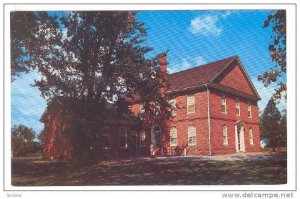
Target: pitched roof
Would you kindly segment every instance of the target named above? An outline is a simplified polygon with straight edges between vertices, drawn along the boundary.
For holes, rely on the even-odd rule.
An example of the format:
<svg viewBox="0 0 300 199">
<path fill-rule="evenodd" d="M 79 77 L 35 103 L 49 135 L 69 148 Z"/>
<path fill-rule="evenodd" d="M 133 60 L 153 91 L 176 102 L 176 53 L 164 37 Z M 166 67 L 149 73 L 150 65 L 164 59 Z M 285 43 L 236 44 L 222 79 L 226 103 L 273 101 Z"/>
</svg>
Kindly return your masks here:
<svg viewBox="0 0 300 199">
<path fill-rule="evenodd" d="M 182 71 L 181 71 L 174 73 L 168 75 L 168 79 L 170 84 L 168 91 L 172 92 L 173 91 L 184 89 L 184 88 L 197 86 L 209 83 L 213 83 L 212 82 L 216 76 L 220 73 L 231 63 L 236 59 L 236 56 L 232 57 L 231 57 L 221 60 L 220 60 L 210 63 L 196 67 Z"/>
<path fill-rule="evenodd" d="M 170 74 L 168 74 L 169 87 L 167 91 L 169 93 L 179 92 L 187 90 L 199 89 L 200 88 L 205 87 L 205 84 L 210 87 L 215 89 L 222 90 L 228 92 L 250 99 L 259 101 L 260 97 L 254 86 L 245 69 L 237 56 L 233 56 L 227 58 L 199 66 L 185 70 Z M 231 66 L 235 66 L 231 63 L 237 63 L 245 76 L 250 86 L 253 91 L 254 95 L 250 95 L 244 92 L 245 91 L 238 90 L 228 87 L 224 85 L 218 84 L 218 80 L 224 72 L 227 69 Z M 137 94 L 133 94 L 132 97 L 125 99 L 130 102 L 136 102 L 141 98 Z"/>
</svg>

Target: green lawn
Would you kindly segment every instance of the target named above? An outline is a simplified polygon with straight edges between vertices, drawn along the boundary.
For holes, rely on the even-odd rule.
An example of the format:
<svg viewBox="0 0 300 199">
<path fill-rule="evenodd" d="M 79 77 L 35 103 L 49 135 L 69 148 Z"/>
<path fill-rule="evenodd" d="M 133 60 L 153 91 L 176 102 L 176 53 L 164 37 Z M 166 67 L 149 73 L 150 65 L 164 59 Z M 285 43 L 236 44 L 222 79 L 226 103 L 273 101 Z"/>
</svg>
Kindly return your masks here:
<svg viewBox="0 0 300 199">
<path fill-rule="evenodd" d="M 238 157 L 225 156 L 207 157 L 189 157 L 157 159 L 141 158 L 122 160 L 114 160 L 100 161 L 87 165 L 79 165 L 74 163 L 62 161 L 42 161 L 30 159 L 21 159 L 23 158 L 12 159 L 12 185 L 17 186 L 47 186 L 88 185 L 231 185 L 236 184 L 240 185 L 245 184 L 283 184 L 287 182 L 286 156 L 286 152 L 274 153 L 264 153 L 245 155 Z"/>
</svg>

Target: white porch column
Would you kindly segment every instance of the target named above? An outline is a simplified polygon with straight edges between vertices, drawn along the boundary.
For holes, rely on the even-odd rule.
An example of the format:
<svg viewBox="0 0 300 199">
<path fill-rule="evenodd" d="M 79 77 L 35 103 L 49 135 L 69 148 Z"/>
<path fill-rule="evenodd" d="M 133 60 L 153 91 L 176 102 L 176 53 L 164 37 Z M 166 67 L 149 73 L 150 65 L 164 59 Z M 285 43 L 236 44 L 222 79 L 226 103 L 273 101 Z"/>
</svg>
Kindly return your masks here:
<svg viewBox="0 0 300 199">
<path fill-rule="evenodd" d="M 235 125 L 235 140 L 236 148 L 236 152 L 239 152 L 238 143 L 239 142 L 238 139 L 238 134 L 237 130 L 238 132 L 237 125 Z"/>
<path fill-rule="evenodd" d="M 240 141 L 241 151 L 245 152 L 245 148 L 244 133 L 244 127 L 241 127 L 240 137 Z"/>
</svg>

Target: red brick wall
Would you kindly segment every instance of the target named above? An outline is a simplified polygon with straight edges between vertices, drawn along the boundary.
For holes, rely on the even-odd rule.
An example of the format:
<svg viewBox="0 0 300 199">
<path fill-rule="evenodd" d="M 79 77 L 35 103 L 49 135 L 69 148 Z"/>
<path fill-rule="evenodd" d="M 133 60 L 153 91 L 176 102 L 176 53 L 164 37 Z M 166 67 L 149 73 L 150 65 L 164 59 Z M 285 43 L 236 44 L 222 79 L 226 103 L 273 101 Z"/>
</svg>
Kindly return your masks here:
<svg viewBox="0 0 300 199">
<path fill-rule="evenodd" d="M 244 121 L 244 125 L 245 131 L 244 135 L 246 152 L 259 151 L 260 149 L 260 141 L 259 122 L 257 102 L 253 101 L 249 101 L 252 107 L 252 118 L 248 118 L 248 99 L 239 98 L 240 104 L 240 116 L 236 116 L 235 107 L 236 96 L 229 94 L 225 94 L 226 100 L 227 114 L 222 113 L 221 106 L 221 96 L 225 93 L 210 89 L 210 106 L 211 128 L 211 143 L 212 155 L 221 154 L 234 153 L 236 152 L 235 137 L 235 125 L 237 121 L 242 120 Z M 183 95 L 175 97 L 178 108 L 176 113 L 176 117 L 169 121 L 169 129 L 172 127 L 176 127 L 178 136 L 178 147 L 182 147 L 187 146 L 187 155 L 209 155 L 208 136 L 208 132 L 207 95 L 206 90 L 194 94 L 195 96 L 195 113 L 187 114 L 186 106 L 187 96 Z M 197 144 L 194 146 L 188 146 L 188 126 L 192 124 L 196 126 Z M 227 125 L 228 141 L 228 146 L 223 146 L 223 136 L 222 129 L 223 125 Z M 254 146 L 250 146 L 249 137 L 249 130 L 250 126 L 253 130 Z M 139 114 L 139 104 L 134 104 L 130 108 L 135 114 Z M 168 138 L 164 144 L 166 149 L 169 145 L 169 140 Z M 169 135 L 169 132 L 163 132 L 164 134 Z"/>
<path fill-rule="evenodd" d="M 235 144 L 235 126 L 236 122 L 240 120 L 244 121 L 244 126 L 245 130 L 244 135 L 245 142 L 246 152 L 255 151 L 260 151 L 260 142 L 259 119 L 259 112 L 257 104 L 255 101 L 250 101 L 246 99 L 239 98 L 240 104 L 240 116 L 237 116 L 235 110 L 235 104 L 236 98 L 234 95 L 226 94 L 225 93 L 226 99 L 227 114 L 221 112 L 221 98 L 224 93 L 215 90 L 211 90 L 210 95 L 211 129 L 211 133 L 212 153 L 215 154 L 233 153 L 236 151 Z M 223 146 L 223 136 L 222 129 L 223 125 L 227 125 L 228 142 L 228 146 Z M 254 146 L 250 148 L 249 135 L 249 130 L 250 126 L 253 130 Z M 248 118 L 248 101 L 251 105 L 252 114 L 252 118 Z"/>
<path fill-rule="evenodd" d="M 176 117 L 170 121 L 170 127 L 176 127 L 178 134 L 178 146 L 187 146 L 187 155 L 198 155 L 202 154 L 208 155 L 208 131 L 207 108 L 207 95 L 206 91 L 201 91 L 203 92 L 194 93 L 195 99 L 195 113 L 191 113 L 187 114 L 186 103 L 187 105 L 187 96 L 185 95 L 176 97 L 176 102 L 179 107 L 176 113 Z M 197 141 L 195 146 L 188 146 L 188 129 L 189 125 L 194 125 L 196 128 L 196 137 Z"/>
<path fill-rule="evenodd" d="M 236 66 L 235 66 L 220 80 L 219 84 L 227 86 L 244 92 L 251 95 L 255 95 L 254 94 L 251 87 L 250 86 L 241 70 L 237 64 Z"/>
</svg>

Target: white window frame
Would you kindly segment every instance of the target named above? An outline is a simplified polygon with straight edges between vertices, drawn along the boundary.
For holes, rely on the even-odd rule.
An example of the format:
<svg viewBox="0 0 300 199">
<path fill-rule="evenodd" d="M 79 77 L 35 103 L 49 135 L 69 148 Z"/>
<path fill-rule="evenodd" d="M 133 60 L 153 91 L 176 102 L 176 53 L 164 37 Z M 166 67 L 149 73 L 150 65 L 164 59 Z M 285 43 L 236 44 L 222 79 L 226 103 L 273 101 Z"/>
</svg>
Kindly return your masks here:
<svg viewBox="0 0 300 199">
<path fill-rule="evenodd" d="M 223 140 L 223 144 L 224 146 L 228 146 L 228 129 L 226 125 L 223 125 L 222 130 Z"/>
<path fill-rule="evenodd" d="M 222 95 L 221 100 L 221 107 L 222 111 L 221 109 L 222 113 L 223 113 L 227 114 L 227 110 L 226 97 L 225 95 Z M 223 105 L 225 107 L 225 111 L 223 111 Z"/>
<path fill-rule="evenodd" d="M 177 114 L 176 99 L 171 99 L 169 102 L 170 105 L 172 109 L 171 110 L 171 116 L 175 117 Z"/>
<path fill-rule="evenodd" d="M 144 148 L 145 146 L 146 148 L 146 142 L 145 144 L 146 138 L 146 132 L 144 131 L 143 130 L 140 134 L 140 147 Z"/>
<path fill-rule="evenodd" d="M 170 130 L 170 146 L 173 147 L 177 146 L 178 144 L 178 133 L 176 127 L 172 127 Z M 177 140 L 174 142 L 172 142 L 172 140 Z"/>
<path fill-rule="evenodd" d="M 196 109 L 195 102 L 195 95 L 187 95 L 187 114 L 190 114 L 195 113 L 195 107 Z M 191 111 L 189 111 L 189 106 L 194 106 L 194 109 Z"/>
<path fill-rule="evenodd" d="M 144 114 L 145 112 L 144 104 L 140 104 L 139 107 L 139 112 L 140 114 Z"/>
<path fill-rule="evenodd" d="M 248 118 L 252 118 L 252 107 L 249 101 L 248 103 Z"/>
<path fill-rule="evenodd" d="M 111 149 L 111 134 L 109 133 L 104 133 L 103 136 L 104 137 L 108 136 L 109 138 L 109 146 L 107 147 L 104 146 L 104 142 L 103 144 L 103 148 L 106 149 Z"/>
<path fill-rule="evenodd" d="M 195 146 L 197 143 L 197 133 L 195 125 L 189 125 L 188 128 L 188 145 L 191 146 Z M 193 142 L 190 142 L 190 138 L 192 138 Z M 193 129 L 194 131 L 191 130 Z"/>
<path fill-rule="evenodd" d="M 253 134 L 253 130 L 250 126 L 249 131 L 249 140 L 250 146 L 254 146 L 254 139 Z"/>
<path fill-rule="evenodd" d="M 237 97 L 235 104 L 235 111 L 236 109 L 235 113 L 236 111 L 236 116 L 240 116 L 240 101 Z M 238 114 L 237 112 L 238 109 Z"/>
<path fill-rule="evenodd" d="M 122 127 L 121 129 L 120 127 L 119 134 L 119 148 L 126 149 L 128 148 L 128 134 L 127 129 Z M 121 134 L 124 133 L 125 135 L 125 146 L 121 146 L 120 143 L 121 145 Z M 122 131 L 123 130 L 125 131 Z"/>
</svg>

